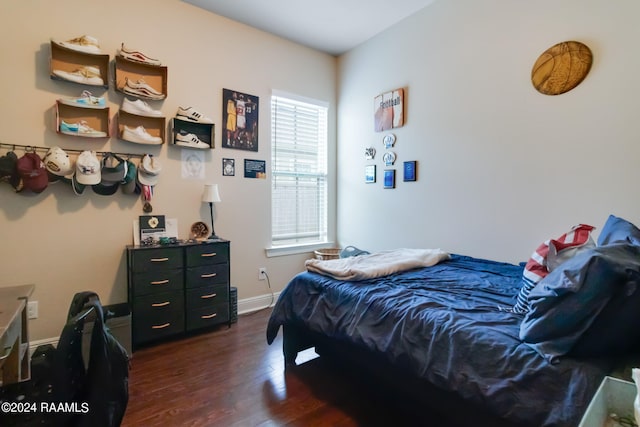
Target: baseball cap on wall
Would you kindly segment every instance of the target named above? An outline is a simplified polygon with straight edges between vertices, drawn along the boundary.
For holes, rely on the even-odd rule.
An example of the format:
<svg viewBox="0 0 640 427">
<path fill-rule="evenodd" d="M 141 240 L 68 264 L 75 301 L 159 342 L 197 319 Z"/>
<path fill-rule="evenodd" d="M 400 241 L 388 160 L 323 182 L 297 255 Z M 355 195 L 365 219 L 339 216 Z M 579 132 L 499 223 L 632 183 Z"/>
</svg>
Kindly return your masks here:
<svg viewBox="0 0 640 427">
<path fill-rule="evenodd" d="M 127 174 L 121 183 L 121 187 L 124 194 L 139 194 L 140 190 L 136 180 L 137 176 L 137 168 L 135 164 L 131 160 L 127 160 Z"/>
<path fill-rule="evenodd" d="M 68 154 L 59 147 L 55 146 L 50 148 L 44 157 L 43 162 L 47 171 L 55 177 L 52 178 L 70 176 L 73 172 L 73 164 Z"/>
<path fill-rule="evenodd" d="M 153 186 L 157 184 L 159 178 L 159 174 L 162 168 L 160 163 L 158 159 L 151 155 L 146 154 L 141 161 L 138 170 L 138 181 L 143 185 Z"/>
<path fill-rule="evenodd" d="M 102 159 L 101 182 L 114 182 L 119 183 L 123 181 L 127 174 L 128 165 L 126 161 L 114 153 L 106 153 Z"/>
<path fill-rule="evenodd" d="M 41 158 L 34 152 L 27 152 L 17 161 L 16 168 L 17 172 L 23 183 L 23 190 L 29 190 L 36 193 L 41 193 L 48 186 L 48 175 Z"/>
<path fill-rule="evenodd" d="M 0 157 L 0 181 L 7 181 L 11 185 L 12 185 L 15 191 L 18 192 L 22 190 L 23 184 L 21 179 L 17 172 L 17 164 L 18 158 L 16 154 L 12 151 L 11 151 Z"/>
<path fill-rule="evenodd" d="M 76 169 L 74 177 L 79 184 L 88 185 L 95 185 L 100 183 L 101 179 L 101 165 L 94 152 L 93 152 L 87 150 L 80 153 L 76 162 Z"/>
</svg>

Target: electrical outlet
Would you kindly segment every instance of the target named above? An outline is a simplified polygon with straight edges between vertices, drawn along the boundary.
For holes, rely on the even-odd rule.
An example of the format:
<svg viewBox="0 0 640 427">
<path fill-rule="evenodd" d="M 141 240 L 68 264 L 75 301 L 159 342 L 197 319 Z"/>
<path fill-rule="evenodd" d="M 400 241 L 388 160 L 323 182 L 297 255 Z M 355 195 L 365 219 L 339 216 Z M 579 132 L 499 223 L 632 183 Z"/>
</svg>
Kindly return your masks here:
<svg viewBox="0 0 640 427">
<path fill-rule="evenodd" d="M 29 301 L 27 305 L 27 315 L 28 319 L 34 319 L 38 318 L 38 301 Z"/>
<path fill-rule="evenodd" d="M 265 267 L 260 267 L 259 270 L 258 275 L 258 279 L 261 280 L 265 280 L 267 277 L 267 271 Z"/>
</svg>

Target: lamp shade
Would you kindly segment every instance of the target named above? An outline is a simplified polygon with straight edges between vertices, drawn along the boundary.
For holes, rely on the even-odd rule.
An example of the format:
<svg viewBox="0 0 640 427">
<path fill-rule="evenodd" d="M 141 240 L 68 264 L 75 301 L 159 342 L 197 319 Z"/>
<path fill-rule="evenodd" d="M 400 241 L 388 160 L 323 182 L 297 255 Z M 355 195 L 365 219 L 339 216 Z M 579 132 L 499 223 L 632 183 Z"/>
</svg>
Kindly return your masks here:
<svg viewBox="0 0 640 427">
<path fill-rule="evenodd" d="M 205 185 L 202 197 L 202 202 L 208 203 L 217 202 L 221 202 L 217 184 L 205 184 Z"/>
</svg>

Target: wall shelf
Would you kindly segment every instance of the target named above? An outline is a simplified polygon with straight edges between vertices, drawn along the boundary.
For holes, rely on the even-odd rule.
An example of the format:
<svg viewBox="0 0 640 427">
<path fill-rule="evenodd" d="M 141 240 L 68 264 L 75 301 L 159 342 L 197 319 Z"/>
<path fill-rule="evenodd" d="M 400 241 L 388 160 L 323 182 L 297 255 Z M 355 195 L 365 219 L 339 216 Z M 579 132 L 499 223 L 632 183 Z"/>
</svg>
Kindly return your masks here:
<svg viewBox="0 0 640 427">
<path fill-rule="evenodd" d="M 166 119 L 163 117 L 151 117 L 132 114 L 122 110 L 118 111 L 118 138 L 119 138 L 125 141 L 138 143 L 134 141 L 129 141 L 123 138 L 124 125 L 134 128 L 142 125 L 151 136 L 161 137 L 163 144 L 166 140 Z"/>
<path fill-rule="evenodd" d="M 63 81 L 78 84 L 102 87 L 108 90 L 108 75 L 110 58 L 108 54 L 96 54 L 86 53 L 63 47 L 51 41 L 50 72 L 51 79 Z M 84 67 L 95 67 L 100 71 L 100 75 L 103 81 L 102 84 L 81 83 L 81 82 L 70 80 L 54 73 L 56 71 L 61 71 L 65 73 L 71 73 Z"/>
<path fill-rule="evenodd" d="M 173 117 L 172 122 L 173 145 L 183 148 L 206 149 L 214 149 L 214 133 L 215 125 L 211 123 L 200 123 L 183 120 Z M 188 134 L 192 134 L 199 138 L 203 142 L 207 144 L 208 148 L 202 148 L 190 147 L 187 145 L 182 145 L 178 144 L 176 138 L 179 133 Z"/>
<path fill-rule="evenodd" d="M 84 121 L 89 126 L 98 131 L 106 132 L 106 137 L 110 137 L 110 110 L 108 107 L 99 109 L 72 106 L 56 101 L 56 132 L 60 134 L 60 125 L 62 120 L 70 124 L 78 123 Z M 81 137 L 83 135 L 76 135 Z"/>
<path fill-rule="evenodd" d="M 145 83 L 157 91 L 162 93 L 166 99 L 167 93 L 167 86 L 168 70 L 166 66 L 159 66 L 128 60 L 118 54 L 115 58 L 115 74 L 116 90 L 125 93 L 124 89 L 127 79 L 133 82 L 143 79 Z M 127 93 L 127 95 L 136 96 L 142 99 L 149 100 L 158 100 L 158 99 Z"/>
</svg>

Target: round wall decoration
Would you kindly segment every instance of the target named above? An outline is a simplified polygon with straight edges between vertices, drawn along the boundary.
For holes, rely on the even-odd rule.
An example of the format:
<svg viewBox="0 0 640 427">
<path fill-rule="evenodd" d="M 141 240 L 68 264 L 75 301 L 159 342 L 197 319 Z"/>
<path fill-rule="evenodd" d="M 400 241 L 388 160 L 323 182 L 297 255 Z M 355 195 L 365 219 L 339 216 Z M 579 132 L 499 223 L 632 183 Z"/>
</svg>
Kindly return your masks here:
<svg viewBox="0 0 640 427">
<path fill-rule="evenodd" d="M 531 73 L 531 79 L 534 87 L 540 92 L 547 95 L 556 95 L 564 93 L 574 88 L 581 83 L 588 73 L 591 67 L 593 57 L 590 49 L 582 43 L 575 41 L 566 41 L 557 44 L 551 47 L 541 54 L 533 66 Z"/>
</svg>

